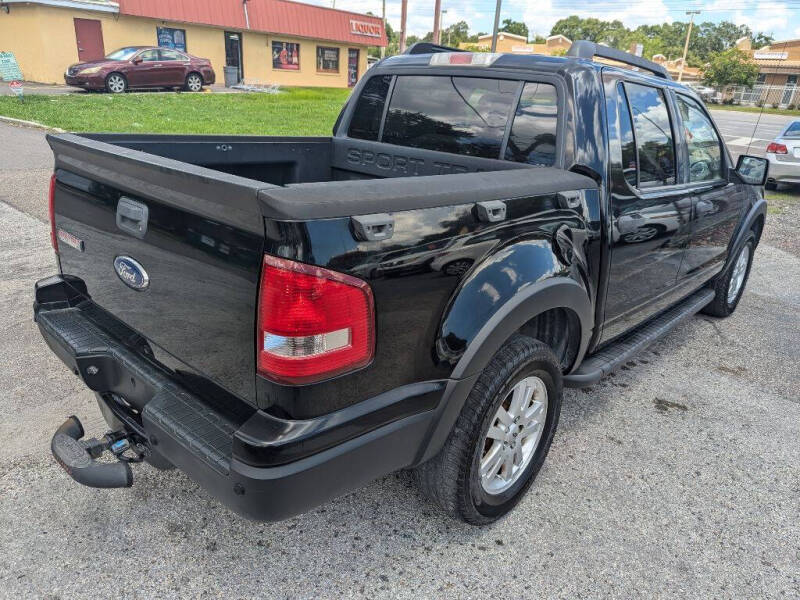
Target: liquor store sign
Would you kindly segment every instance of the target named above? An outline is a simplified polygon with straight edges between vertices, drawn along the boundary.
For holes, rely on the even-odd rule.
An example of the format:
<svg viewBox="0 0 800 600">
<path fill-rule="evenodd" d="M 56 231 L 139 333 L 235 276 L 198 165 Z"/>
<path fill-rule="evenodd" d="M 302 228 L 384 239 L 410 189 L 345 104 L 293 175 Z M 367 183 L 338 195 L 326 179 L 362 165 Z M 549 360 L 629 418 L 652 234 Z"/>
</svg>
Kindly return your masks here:
<svg viewBox="0 0 800 600">
<path fill-rule="evenodd" d="M 352 34 L 379 38 L 382 34 L 381 24 L 379 23 L 365 22 L 352 19 L 350 21 L 350 31 Z"/>
</svg>

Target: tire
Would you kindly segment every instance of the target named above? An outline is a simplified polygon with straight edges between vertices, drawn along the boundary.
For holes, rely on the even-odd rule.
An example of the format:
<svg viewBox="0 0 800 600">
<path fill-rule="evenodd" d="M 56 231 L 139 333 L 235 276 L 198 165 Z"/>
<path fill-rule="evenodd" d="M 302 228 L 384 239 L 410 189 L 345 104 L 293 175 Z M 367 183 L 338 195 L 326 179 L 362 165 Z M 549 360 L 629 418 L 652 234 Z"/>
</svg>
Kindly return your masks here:
<svg viewBox="0 0 800 600">
<path fill-rule="evenodd" d="M 775 191 L 779 188 L 777 182 L 771 181 L 772 182 L 769 181 L 765 183 L 765 189 L 771 191 Z"/>
<path fill-rule="evenodd" d="M 445 275 L 462 277 L 471 267 L 473 263 L 473 261 L 469 259 L 459 259 L 446 264 L 442 269 L 442 271 Z"/>
<path fill-rule="evenodd" d="M 627 243 L 639 243 L 651 240 L 661 234 L 666 230 L 662 227 L 657 225 L 648 225 L 640 228 L 636 231 L 622 236 L 622 240 Z"/>
<path fill-rule="evenodd" d="M 541 342 L 526 336 L 514 335 L 496 354 L 477 380 L 448 438 L 439 454 L 415 469 L 415 477 L 424 495 L 453 517 L 475 525 L 488 524 L 508 513 L 521 499 L 535 478 L 548 452 L 560 415 L 562 392 L 562 376 L 559 363 L 551 349 Z M 505 458 L 498 474 L 487 484 L 481 473 L 481 460 L 491 462 L 490 456 L 499 440 L 488 438 L 490 424 L 497 431 L 497 415 L 501 405 L 513 415 L 512 392 L 526 382 L 534 382 L 539 387 L 532 398 L 542 400 L 542 390 L 546 391 L 544 409 L 538 411 L 541 427 L 533 447 L 526 458 L 519 457 L 519 470 L 509 478 L 508 487 L 502 488 L 502 472 L 506 470 Z M 519 439 L 510 443 L 520 445 L 526 434 L 521 429 Z M 516 453 L 512 459 L 512 472 L 518 463 Z M 537 415 L 535 400 L 529 410 Z M 501 441 L 501 450 L 494 453 L 507 452 Z M 490 491 L 486 487 L 496 485 L 497 489 Z M 503 432 L 510 440 L 511 432 Z"/>
<path fill-rule="evenodd" d="M 187 75 L 184 88 L 186 91 L 193 92 L 201 92 L 203 85 L 203 80 L 201 76 L 196 72 L 192 72 Z"/>
<path fill-rule="evenodd" d="M 117 94 L 126 92 L 128 88 L 128 82 L 124 75 L 117 72 L 113 72 L 106 77 L 105 86 L 107 92 Z"/>
<path fill-rule="evenodd" d="M 733 313 L 738 305 L 746 285 L 751 267 L 755 245 L 755 235 L 751 230 L 744 243 L 726 269 L 714 282 L 715 297 L 701 312 L 715 317 L 722 318 L 726 317 Z M 746 258 L 742 256 L 746 253 Z"/>
</svg>

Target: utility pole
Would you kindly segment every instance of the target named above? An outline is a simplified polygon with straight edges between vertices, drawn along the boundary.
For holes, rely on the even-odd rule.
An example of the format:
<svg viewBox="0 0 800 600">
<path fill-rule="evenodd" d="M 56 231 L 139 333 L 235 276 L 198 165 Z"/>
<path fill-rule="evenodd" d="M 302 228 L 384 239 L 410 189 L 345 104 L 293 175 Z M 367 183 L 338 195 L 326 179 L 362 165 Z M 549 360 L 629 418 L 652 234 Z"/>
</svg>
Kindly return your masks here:
<svg viewBox="0 0 800 600">
<path fill-rule="evenodd" d="M 682 61 L 680 67 L 678 78 L 678 82 L 681 82 L 684 69 L 687 57 L 693 23 L 694 16 L 701 14 L 700 10 L 685 11 L 687 12 L 684 14 L 690 15 L 690 22 L 688 28 L 687 35 L 684 48 Z"/>
<path fill-rule="evenodd" d="M 497 41 L 498 35 L 499 23 L 501 8 L 501 0 L 497 0 L 496 7 L 494 23 L 491 51 L 496 52 Z"/>
<path fill-rule="evenodd" d="M 387 44 L 389 43 L 388 39 L 388 35 L 386 33 L 386 0 L 382 0 L 382 20 L 384 35 L 386 35 L 387 40 Z M 380 54 L 381 58 L 385 58 L 386 47 L 381 47 Z"/>
<path fill-rule="evenodd" d="M 440 31 L 441 9 L 441 0 L 435 0 L 434 20 L 433 29 L 433 43 L 439 45 L 441 36 Z"/>
<path fill-rule="evenodd" d="M 446 44 L 448 47 L 452 44 L 450 43 L 451 37 L 451 32 L 449 28 L 445 27 L 444 26 L 444 15 L 448 14 L 447 13 L 447 9 L 445 9 L 441 11 L 442 16 L 441 20 L 442 22 L 441 24 L 444 30 L 447 31 L 447 42 Z"/>
<path fill-rule="evenodd" d="M 407 10 L 407 0 L 401 0 L 401 22 L 400 27 L 401 27 L 399 43 L 399 53 L 403 53 L 406 48 L 406 32 Z"/>
</svg>

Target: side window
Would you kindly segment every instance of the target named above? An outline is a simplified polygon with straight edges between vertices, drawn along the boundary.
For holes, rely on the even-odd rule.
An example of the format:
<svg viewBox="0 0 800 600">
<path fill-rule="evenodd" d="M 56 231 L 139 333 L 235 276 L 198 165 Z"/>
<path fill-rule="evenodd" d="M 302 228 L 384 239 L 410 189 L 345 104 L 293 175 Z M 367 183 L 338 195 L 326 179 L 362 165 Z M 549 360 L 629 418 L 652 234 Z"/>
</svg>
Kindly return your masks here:
<svg viewBox="0 0 800 600">
<path fill-rule="evenodd" d="M 703 182 L 722 178 L 722 154 L 720 141 L 711 123 L 706 115 L 699 107 L 694 100 L 681 95 L 677 95 L 677 103 L 685 131 L 686 140 L 689 158 L 689 170 L 690 182 Z"/>
<path fill-rule="evenodd" d="M 643 189 L 667 185 L 676 184 L 676 174 L 675 151 L 669 115 L 663 92 L 657 88 L 626 82 L 625 87 L 633 120 L 639 170 L 639 188 Z"/>
<path fill-rule="evenodd" d="M 381 121 L 387 96 L 391 81 L 391 76 L 386 75 L 373 77 L 367 81 L 355 106 L 352 119 L 349 127 L 348 136 L 352 138 L 377 141 L 379 136 Z"/>
<path fill-rule="evenodd" d="M 148 50 L 139 54 L 138 57 L 144 62 L 158 62 L 160 59 L 158 53 L 160 52 L 157 50 Z"/>
<path fill-rule="evenodd" d="M 618 89 L 620 102 L 619 106 L 620 144 L 621 142 L 623 174 L 625 179 L 631 187 L 638 187 L 638 170 L 636 144 L 633 132 L 633 126 L 628 103 L 627 97 L 623 83 L 618 83 Z"/>
<path fill-rule="evenodd" d="M 163 50 L 159 50 L 162 61 L 175 61 L 188 60 L 186 57 L 177 52 L 173 50 Z"/>
<path fill-rule="evenodd" d="M 398 76 L 396 81 L 384 127 L 383 142 L 404 146 L 486 158 L 500 158 L 500 151 L 506 127 L 519 84 L 515 81 L 465 77 L 427 76 Z"/>
<path fill-rule="evenodd" d="M 557 95 L 555 87 L 549 84 L 528 82 L 524 86 L 514 118 L 504 158 L 508 160 L 542 166 L 552 166 L 556 161 Z"/>
</svg>

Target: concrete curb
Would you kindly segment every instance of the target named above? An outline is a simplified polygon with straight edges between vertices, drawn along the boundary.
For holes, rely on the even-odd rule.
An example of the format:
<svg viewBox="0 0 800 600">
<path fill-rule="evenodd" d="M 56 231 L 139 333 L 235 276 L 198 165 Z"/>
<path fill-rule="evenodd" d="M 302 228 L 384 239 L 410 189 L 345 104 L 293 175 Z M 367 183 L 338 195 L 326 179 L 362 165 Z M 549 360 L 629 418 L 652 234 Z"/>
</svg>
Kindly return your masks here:
<svg viewBox="0 0 800 600">
<path fill-rule="evenodd" d="M 65 133 L 65 130 L 58 128 L 48 126 L 34 121 L 30 121 L 3 116 L 0 116 L 0 122 L 18 126 L 39 129 L 56 133 Z"/>
</svg>

